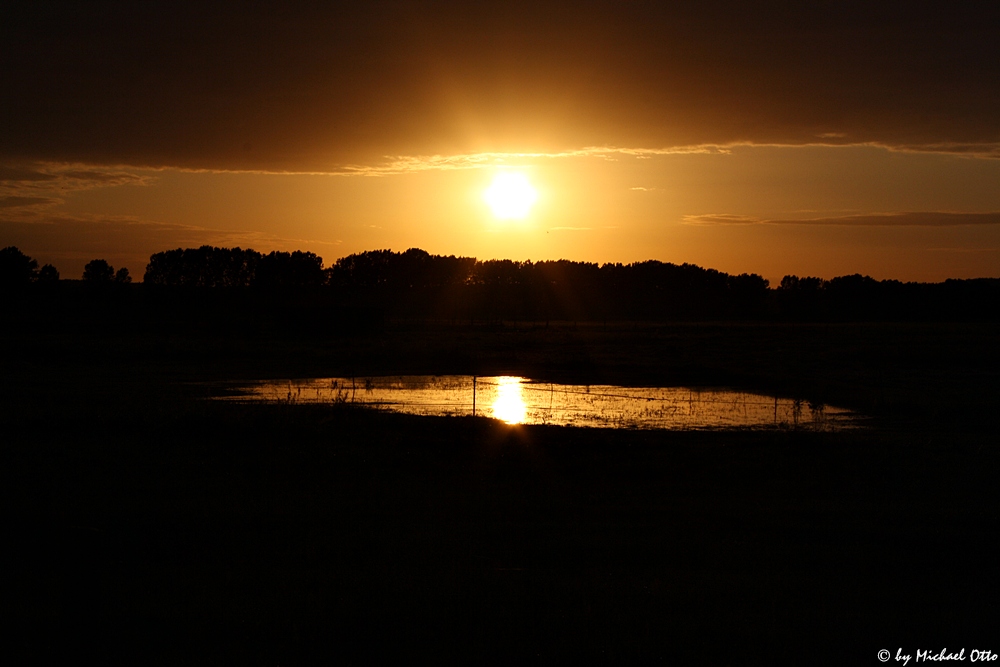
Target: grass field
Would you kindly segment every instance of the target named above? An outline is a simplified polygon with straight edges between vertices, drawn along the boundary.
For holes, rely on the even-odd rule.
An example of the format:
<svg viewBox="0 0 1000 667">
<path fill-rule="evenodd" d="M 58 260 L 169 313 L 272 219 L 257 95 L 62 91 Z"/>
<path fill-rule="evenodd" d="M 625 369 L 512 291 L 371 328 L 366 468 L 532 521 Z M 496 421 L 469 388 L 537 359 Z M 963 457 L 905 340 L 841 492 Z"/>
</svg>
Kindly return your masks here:
<svg viewBox="0 0 1000 667">
<path fill-rule="evenodd" d="M 997 454 L 993 416 L 998 393 L 997 328 L 990 325 L 698 325 L 481 328 L 393 325 L 373 336 L 216 336 L 156 331 L 4 331 L 3 394 L 3 520 L 9 531 L 4 589 L 11 638 L 5 651 L 20 663 L 58 660 L 80 664 L 376 664 L 425 656 L 439 662 L 519 664 L 544 662 L 875 663 L 880 648 L 997 648 Z M 642 432 L 509 426 L 481 418 L 419 418 L 332 406 L 238 405 L 204 401 L 203 380 L 385 373 L 515 373 L 556 381 L 723 385 L 831 402 L 874 415 L 874 426 L 864 432 Z"/>
</svg>

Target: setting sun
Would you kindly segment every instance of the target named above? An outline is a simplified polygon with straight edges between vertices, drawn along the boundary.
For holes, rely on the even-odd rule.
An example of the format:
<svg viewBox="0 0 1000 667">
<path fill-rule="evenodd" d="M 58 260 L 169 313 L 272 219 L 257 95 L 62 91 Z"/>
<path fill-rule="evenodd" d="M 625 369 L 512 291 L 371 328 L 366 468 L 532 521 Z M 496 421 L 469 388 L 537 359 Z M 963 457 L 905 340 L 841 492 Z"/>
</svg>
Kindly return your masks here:
<svg viewBox="0 0 1000 667">
<path fill-rule="evenodd" d="M 490 186 L 484 193 L 484 199 L 490 207 L 495 217 L 499 219 L 524 219 L 537 199 L 537 192 L 532 186 L 525 175 L 520 173 L 500 173 L 494 179 Z"/>
</svg>

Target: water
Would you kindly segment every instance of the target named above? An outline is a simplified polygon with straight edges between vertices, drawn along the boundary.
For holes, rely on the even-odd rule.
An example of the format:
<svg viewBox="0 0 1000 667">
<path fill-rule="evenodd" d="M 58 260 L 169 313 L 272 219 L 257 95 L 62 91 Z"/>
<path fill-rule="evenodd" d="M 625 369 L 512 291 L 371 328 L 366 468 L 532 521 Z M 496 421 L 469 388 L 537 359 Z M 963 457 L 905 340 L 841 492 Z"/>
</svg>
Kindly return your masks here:
<svg viewBox="0 0 1000 667">
<path fill-rule="evenodd" d="M 359 378 L 327 378 L 263 381 L 235 386 L 237 394 L 223 398 L 229 400 L 311 404 L 348 403 L 409 414 L 431 416 L 480 415 L 513 424 L 546 424 L 606 428 L 653 429 L 797 428 L 812 430 L 838 430 L 857 427 L 857 415 L 843 408 L 811 404 L 802 401 L 721 389 L 694 389 L 678 387 L 636 388 L 607 385 L 570 385 L 538 382 L 515 376 L 478 377 L 466 376 L 394 376 Z"/>
</svg>

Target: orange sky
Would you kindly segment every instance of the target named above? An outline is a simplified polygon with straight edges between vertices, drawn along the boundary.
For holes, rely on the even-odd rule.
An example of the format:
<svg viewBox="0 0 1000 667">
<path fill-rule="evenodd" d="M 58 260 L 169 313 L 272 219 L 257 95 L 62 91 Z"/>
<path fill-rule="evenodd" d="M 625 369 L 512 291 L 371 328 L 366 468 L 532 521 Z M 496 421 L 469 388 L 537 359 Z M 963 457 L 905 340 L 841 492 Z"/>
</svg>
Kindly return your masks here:
<svg viewBox="0 0 1000 667">
<path fill-rule="evenodd" d="M 76 278 L 86 262 L 100 256 L 140 277 L 151 252 L 203 244 L 314 251 L 328 261 L 367 249 L 420 247 L 430 252 L 487 258 L 689 262 L 729 272 L 758 272 L 776 283 L 785 274 L 832 276 L 860 272 L 879 278 L 922 280 L 1000 275 L 1000 56 L 989 26 L 996 26 L 993 5 L 972 3 L 953 10 L 836 5 L 797 9 L 766 3 L 704 3 L 693 9 L 635 4 L 541 2 L 482 10 L 451 3 L 385 3 L 317 9 L 288 5 L 170 4 L 119 8 L 24 3 L 0 29 L 0 84 L 6 101 L 0 116 L 0 246 L 12 245 Z M 540 196 L 525 221 L 495 220 L 481 196 L 499 169 L 526 173 Z"/>
</svg>

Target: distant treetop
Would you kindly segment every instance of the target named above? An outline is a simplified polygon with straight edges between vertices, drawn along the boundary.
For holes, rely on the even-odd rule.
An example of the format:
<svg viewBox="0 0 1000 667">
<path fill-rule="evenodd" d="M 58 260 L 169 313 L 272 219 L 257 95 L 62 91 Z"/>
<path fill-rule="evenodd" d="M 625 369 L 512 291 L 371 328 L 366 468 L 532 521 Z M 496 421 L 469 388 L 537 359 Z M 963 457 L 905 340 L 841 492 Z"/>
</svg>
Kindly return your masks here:
<svg viewBox="0 0 1000 667">
<path fill-rule="evenodd" d="M 51 264 L 44 264 L 39 270 L 36 278 L 37 282 L 49 284 L 58 282 L 60 277 L 58 270 Z"/>
<path fill-rule="evenodd" d="M 275 251 L 265 255 L 251 249 L 233 248 L 219 248 L 205 245 L 199 248 L 178 249 L 157 253 L 151 256 L 144 275 L 144 282 L 153 285 L 191 286 L 206 287 L 278 287 L 320 285 L 326 281 L 322 266 L 322 258 L 310 252 L 296 251 L 291 253 Z"/>
<path fill-rule="evenodd" d="M 96 284 L 111 283 L 114 279 L 114 269 L 105 259 L 94 259 L 85 265 L 82 279 L 86 282 Z"/>
</svg>

